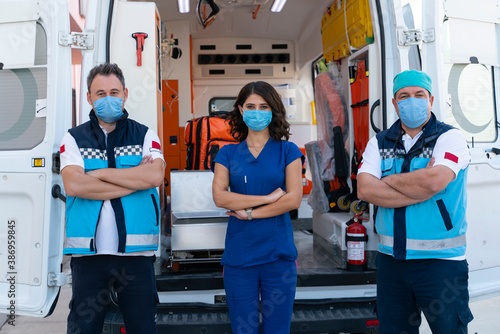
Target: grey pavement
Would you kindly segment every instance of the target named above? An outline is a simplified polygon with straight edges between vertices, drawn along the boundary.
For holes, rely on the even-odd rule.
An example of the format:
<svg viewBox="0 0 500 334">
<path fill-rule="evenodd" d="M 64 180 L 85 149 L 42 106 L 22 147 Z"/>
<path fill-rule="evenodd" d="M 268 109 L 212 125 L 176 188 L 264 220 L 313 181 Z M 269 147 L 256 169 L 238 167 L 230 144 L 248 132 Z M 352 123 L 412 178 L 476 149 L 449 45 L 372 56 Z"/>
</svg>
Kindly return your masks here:
<svg viewBox="0 0 500 334">
<path fill-rule="evenodd" d="M 53 312 L 49 317 L 41 318 L 17 315 L 15 319 L 15 327 L 6 323 L 6 317 L 0 317 L 0 333 L 4 334 L 23 334 L 30 333 L 53 334 L 62 334 L 66 333 L 66 322 L 69 311 L 69 304 L 71 297 L 71 285 L 66 285 L 61 288 L 57 304 Z M 70 272 L 70 256 L 64 256 L 63 261 L 63 272 L 68 273 Z"/>
<path fill-rule="evenodd" d="M 4 334 L 24 334 L 29 333 L 52 334 L 62 334 L 66 333 L 66 322 L 69 311 L 69 302 L 71 298 L 71 286 L 66 285 L 61 288 L 58 302 L 54 311 L 49 317 L 43 318 L 39 318 L 24 316 L 16 316 L 15 321 L 15 326 L 10 325 L 7 323 L 3 325 L 0 330 L 0 333 Z"/>
<path fill-rule="evenodd" d="M 468 334 L 500 334 L 500 327 L 498 326 L 498 322 L 500 311 L 500 296 L 470 303 L 470 308 L 474 317 L 473 321 L 468 325 Z M 428 326 L 427 322 L 424 322 L 420 328 L 420 334 L 432 334 Z"/>
</svg>

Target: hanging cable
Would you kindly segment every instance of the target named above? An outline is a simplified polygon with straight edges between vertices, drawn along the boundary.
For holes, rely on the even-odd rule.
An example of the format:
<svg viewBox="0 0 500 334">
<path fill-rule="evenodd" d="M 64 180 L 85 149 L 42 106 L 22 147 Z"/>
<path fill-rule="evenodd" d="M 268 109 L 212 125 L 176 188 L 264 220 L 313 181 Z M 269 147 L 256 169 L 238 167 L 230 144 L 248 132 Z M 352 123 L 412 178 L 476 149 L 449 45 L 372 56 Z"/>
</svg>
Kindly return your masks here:
<svg viewBox="0 0 500 334">
<path fill-rule="evenodd" d="M 344 16 L 345 30 L 346 38 L 349 50 L 349 54 L 351 54 L 352 50 L 349 39 L 347 24 L 346 6 L 346 4 L 347 0 L 342 0 L 343 2 L 344 12 Z"/>
</svg>

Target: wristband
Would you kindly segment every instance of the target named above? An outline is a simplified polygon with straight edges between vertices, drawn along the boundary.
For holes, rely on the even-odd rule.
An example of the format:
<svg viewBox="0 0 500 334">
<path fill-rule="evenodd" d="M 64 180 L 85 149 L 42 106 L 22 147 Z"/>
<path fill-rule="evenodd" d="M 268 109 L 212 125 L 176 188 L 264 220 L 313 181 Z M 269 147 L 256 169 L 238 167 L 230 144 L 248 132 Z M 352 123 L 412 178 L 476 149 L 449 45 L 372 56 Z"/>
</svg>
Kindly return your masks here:
<svg viewBox="0 0 500 334">
<path fill-rule="evenodd" d="M 249 208 L 245 209 L 245 210 L 247 214 L 247 218 L 249 221 L 253 219 L 252 216 L 252 208 Z"/>
</svg>

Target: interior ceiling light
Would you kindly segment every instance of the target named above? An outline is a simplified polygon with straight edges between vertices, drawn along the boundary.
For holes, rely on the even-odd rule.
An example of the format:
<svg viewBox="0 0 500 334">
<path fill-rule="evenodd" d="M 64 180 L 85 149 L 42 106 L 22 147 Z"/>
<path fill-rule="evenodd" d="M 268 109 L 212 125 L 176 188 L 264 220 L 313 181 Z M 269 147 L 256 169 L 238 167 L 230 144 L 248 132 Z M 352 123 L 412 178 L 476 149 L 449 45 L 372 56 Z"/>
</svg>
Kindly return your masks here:
<svg viewBox="0 0 500 334">
<path fill-rule="evenodd" d="M 280 12 L 284 6 L 287 0 L 274 0 L 274 2 L 271 8 L 271 11 L 274 12 Z"/>
<path fill-rule="evenodd" d="M 190 11 L 189 0 L 178 0 L 178 9 L 180 13 L 188 13 Z"/>
</svg>

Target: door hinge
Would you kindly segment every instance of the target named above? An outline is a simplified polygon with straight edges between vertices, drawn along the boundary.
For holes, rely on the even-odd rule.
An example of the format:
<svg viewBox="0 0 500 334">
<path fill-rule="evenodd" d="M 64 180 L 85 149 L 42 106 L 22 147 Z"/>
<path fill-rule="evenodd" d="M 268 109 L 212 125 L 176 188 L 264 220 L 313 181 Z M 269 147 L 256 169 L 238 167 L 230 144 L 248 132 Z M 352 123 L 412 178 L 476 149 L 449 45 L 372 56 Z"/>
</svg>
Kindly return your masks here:
<svg viewBox="0 0 500 334">
<path fill-rule="evenodd" d="M 422 31 L 418 29 L 413 29 L 398 31 L 398 45 L 401 46 L 417 45 L 422 42 L 427 43 L 435 41 L 435 36 L 434 29 L 433 28 Z"/>
<path fill-rule="evenodd" d="M 56 174 L 60 174 L 60 152 L 58 151 L 54 153 L 52 153 L 52 172 Z"/>
<path fill-rule="evenodd" d="M 62 273 L 54 273 L 52 272 L 48 274 L 48 286 L 62 286 L 67 284 L 71 284 L 71 276 L 70 274 Z"/>
<path fill-rule="evenodd" d="M 75 32 L 67 33 L 63 32 L 59 32 L 59 39 L 58 41 L 60 45 L 65 46 L 70 46 L 71 48 L 85 50 L 89 50 L 93 49 L 94 43 L 94 37 L 92 33 Z"/>
</svg>

